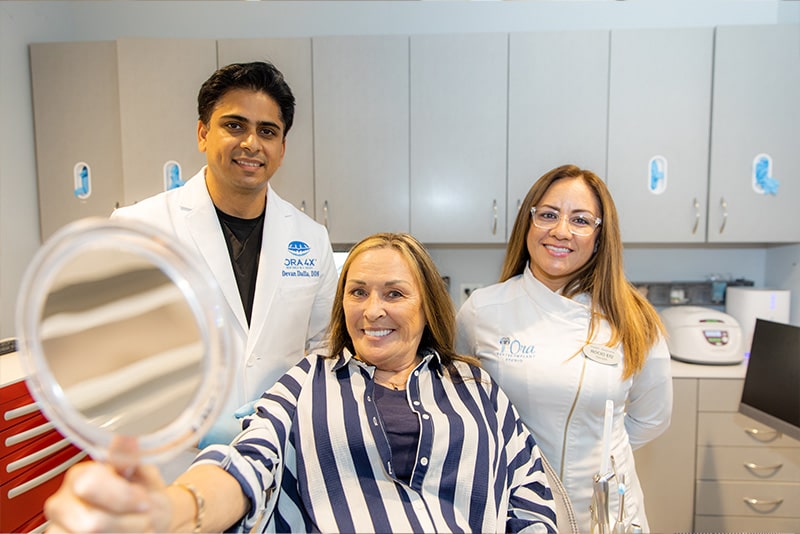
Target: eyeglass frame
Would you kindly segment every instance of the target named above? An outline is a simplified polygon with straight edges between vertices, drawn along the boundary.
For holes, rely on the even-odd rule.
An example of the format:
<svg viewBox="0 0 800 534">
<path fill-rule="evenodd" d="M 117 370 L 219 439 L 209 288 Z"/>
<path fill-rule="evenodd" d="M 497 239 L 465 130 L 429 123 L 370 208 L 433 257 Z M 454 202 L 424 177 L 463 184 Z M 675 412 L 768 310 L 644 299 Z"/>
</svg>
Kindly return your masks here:
<svg viewBox="0 0 800 534">
<path fill-rule="evenodd" d="M 588 233 L 582 234 L 575 232 L 570 223 L 567 217 L 567 227 L 571 234 L 582 237 L 587 237 L 592 235 L 600 226 L 602 222 L 602 218 L 596 216 L 590 212 L 585 212 L 594 217 L 594 224 Z M 552 211 L 557 214 L 558 217 L 552 226 L 548 227 L 539 226 L 536 222 L 536 206 L 532 206 L 530 210 L 531 218 L 531 223 L 537 228 L 547 230 L 551 230 L 560 224 L 561 220 L 565 218 L 557 209 Z"/>
</svg>

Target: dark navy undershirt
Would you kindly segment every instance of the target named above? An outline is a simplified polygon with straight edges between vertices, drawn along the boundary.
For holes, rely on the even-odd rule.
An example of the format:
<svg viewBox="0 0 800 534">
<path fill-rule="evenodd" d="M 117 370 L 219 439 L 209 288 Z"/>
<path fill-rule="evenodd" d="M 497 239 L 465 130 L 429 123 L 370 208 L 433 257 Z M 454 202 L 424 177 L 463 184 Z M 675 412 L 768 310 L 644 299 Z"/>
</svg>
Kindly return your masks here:
<svg viewBox="0 0 800 534">
<path fill-rule="evenodd" d="M 417 414 L 413 412 L 407 401 L 405 390 L 396 391 L 380 385 L 376 383 L 374 394 L 376 406 L 382 419 L 392 454 L 392 465 L 396 477 L 409 484 L 416 459 L 420 430 L 419 420 Z"/>
<path fill-rule="evenodd" d="M 247 321 L 249 326 L 252 312 L 263 232 L 264 212 L 258 217 L 253 219 L 244 219 L 233 216 L 216 209 L 220 223 L 227 245 L 231 262 Z"/>
</svg>

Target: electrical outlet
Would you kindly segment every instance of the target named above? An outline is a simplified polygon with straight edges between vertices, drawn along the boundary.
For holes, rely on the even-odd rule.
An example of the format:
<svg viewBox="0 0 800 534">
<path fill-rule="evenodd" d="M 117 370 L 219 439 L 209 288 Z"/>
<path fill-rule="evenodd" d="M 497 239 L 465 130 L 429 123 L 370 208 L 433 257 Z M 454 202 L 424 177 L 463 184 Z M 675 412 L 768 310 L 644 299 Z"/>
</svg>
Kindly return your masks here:
<svg viewBox="0 0 800 534">
<path fill-rule="evenodd" d="M 464 303 L 474 290 L 479 288 L 484 287 L 484 284 L 478 283 L 462 283 L 460 286 L 460 305 Z"/>
</svg>

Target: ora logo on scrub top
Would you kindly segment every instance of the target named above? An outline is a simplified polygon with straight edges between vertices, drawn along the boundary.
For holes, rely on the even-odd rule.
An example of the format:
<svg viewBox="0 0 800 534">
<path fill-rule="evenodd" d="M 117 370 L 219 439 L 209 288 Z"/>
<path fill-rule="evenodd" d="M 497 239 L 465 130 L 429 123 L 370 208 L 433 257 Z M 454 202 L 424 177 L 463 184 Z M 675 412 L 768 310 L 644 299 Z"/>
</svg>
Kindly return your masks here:
<svg viewBox="0 0 800 534">
<path fill-rule="evenodd" d="M 499 339 L 499 349 L 496 353 L 496 356 L 508 362 L 519 362 L 524 360 L 533 358 L 535 354 L 535 345 L 531 344 L 525 344 L 516 339 L 512 339 L 507 336 L 504 336 Z"/>
<path fill-rule="evenodd" d="M 317 266 L 317 258 L 307 257 L 311 249 L 309 245 L 302 241 L 292 241 L 288 244 L 287 249 L 289 256 L 285 257 L 283 261 L 283 268 L 281 272 L 281 277 L 319 277 L 320 275 Z"/>
</svg>

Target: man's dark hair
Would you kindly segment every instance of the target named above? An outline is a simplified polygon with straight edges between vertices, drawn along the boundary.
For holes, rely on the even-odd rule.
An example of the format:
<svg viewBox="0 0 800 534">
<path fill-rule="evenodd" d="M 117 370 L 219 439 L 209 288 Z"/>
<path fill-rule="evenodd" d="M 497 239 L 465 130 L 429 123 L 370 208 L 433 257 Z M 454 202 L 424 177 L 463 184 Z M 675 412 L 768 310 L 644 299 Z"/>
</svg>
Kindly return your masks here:
<svg viewBox="0 0 800 534">
<path fill-rule="evenodd" d="M 284 125 L 283 135 L 286 136 L 293 123 L 295 103 L 295 99 L 281 72 L 271 63 L 259 61 L 248 63 L 235 63 L 220 68 L 202 85 L 198 94 L 198 116 L 200 121 L 207 125 L 218 101 L 229 91 L 236 89 L 245 89 L 265 93 L 275 100 L 279 107 Z"/>
</svg>

